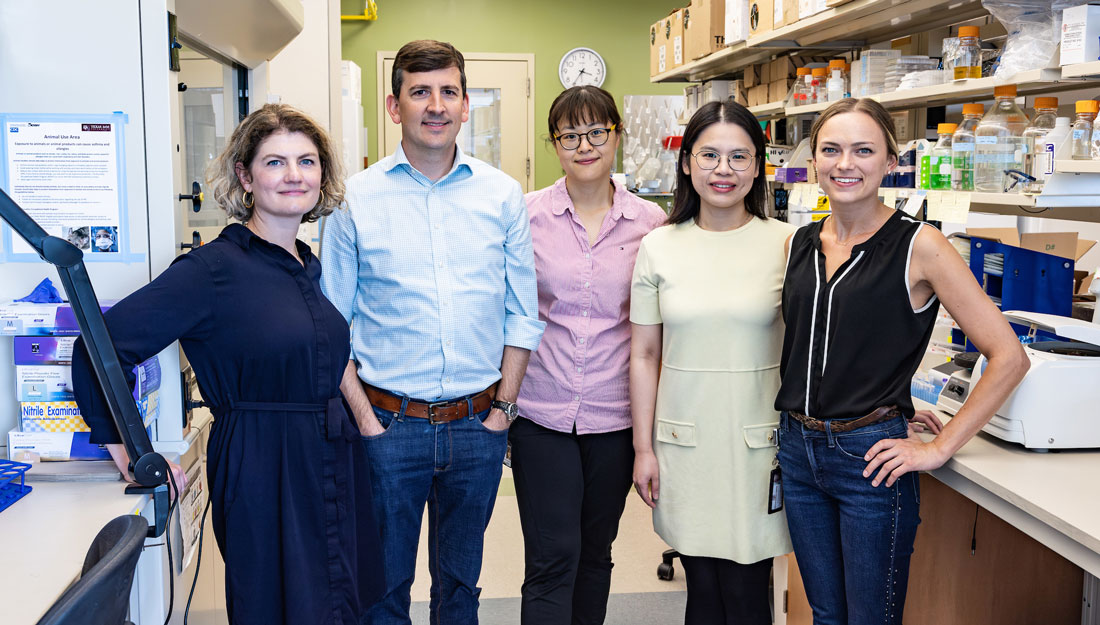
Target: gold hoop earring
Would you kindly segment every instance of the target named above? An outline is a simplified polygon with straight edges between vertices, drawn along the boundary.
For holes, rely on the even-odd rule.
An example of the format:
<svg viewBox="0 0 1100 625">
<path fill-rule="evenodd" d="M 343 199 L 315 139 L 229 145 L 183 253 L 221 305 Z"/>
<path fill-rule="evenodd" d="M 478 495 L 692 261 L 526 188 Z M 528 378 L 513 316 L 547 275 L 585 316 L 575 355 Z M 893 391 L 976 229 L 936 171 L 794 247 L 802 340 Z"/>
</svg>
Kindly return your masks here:
<svg viewBox="0 0 1100 625">
<path fill-rule="evenodd" d="M 242 202 L 243 206 L 247 209 L 252 209 L 254 206 L 254 197 L 252 193 L 246 190 L 242 195 Z"/>
<path fill-rule="evenodd" d="M 325 195 L 323 189 L 319 189 L 320 197 L 318 202 L 316 208 L 320 208 L 324 205 L 325 199 Z"/>
</svg>

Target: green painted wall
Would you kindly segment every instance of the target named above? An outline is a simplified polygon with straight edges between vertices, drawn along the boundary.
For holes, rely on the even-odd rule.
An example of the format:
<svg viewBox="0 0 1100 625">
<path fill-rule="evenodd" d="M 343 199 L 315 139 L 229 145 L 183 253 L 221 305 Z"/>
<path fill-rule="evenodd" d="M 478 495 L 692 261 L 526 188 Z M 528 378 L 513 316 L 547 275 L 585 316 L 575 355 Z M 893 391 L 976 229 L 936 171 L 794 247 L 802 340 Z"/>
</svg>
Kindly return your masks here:
<svg viewBox="0 0 1100 625">
<path fill-rule="evenodd" d="M 623 95 L 682 94 L 683 84 L 653 84 L 649 82 L 648 27 L 684 0 L 378 0 L 379 19 L 375 22 L 342 22 L 342 58 L 354 61 L 362 68 L 364 117 L 369 130 L 369 156 L 372 163 L 377 161 L 376 53 L 381 50 L 396 50 L 407 41 L 427 38 L 448 41 L 465 53 L 533 53 L 535 57 L 535 189 L 547 186 L 563 174 L 556 157 L 546 142 L 546 120 L 550 104 L 562 89 L 556 73 L 562 54 L 577 46 L 589 47 L 601 54 L 608 66 L 608 75 L 603 87 L 616 97 L 621 111 Z M 342 0 L 343 14 L 362 14 L 363 0 Z"/>
</svg>

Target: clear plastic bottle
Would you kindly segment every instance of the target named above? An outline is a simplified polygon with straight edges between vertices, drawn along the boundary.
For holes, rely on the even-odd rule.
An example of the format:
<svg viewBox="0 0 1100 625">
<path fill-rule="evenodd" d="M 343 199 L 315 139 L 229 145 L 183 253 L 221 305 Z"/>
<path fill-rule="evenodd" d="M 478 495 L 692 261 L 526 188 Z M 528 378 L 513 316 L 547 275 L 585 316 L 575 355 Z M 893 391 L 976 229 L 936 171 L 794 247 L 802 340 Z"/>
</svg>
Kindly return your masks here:
<svg viewBox="0 0 1100 625">
<path fill-rule="evenodd" d="M 796 69 L 796 80 L 792 94 L 792 106 L 803 106 L 813 103 L 810 99 L 812 92 L 812 79 L 810 67 L 801 67 Z"/>
<path fill-rule="evenodd" d="M 1100 103 L 1094 100 L 1080 100 L 1075 103 L 1076 119 L 1073 124 L 1072 135 L 1072 159 L 1077 160 L 1091 160 L 1091 137 L 1093 129 L 1093 123 L 1100 108 Z"/>
<path fill-rule="evenodd" d="M 1025 158 L 1025 172 L 1038 179 L 1037 172 L 1044 168 L 1037 160 L 1043 146 L 1042 139 L 1054 128 L 1057 115 L 1058 99 L 1054 97 L 1036 97 L 1034 101 L 1035 114 L 1024 133 L 1026 149 Z M 1030 191 L 1034 183 L 1027 183 L 1028 191 Z"/>
<path fill-rule="evenodd" d="M 811 69 L 813 94 L 812 99 L 813 103 L 823 103 L 827 102 L 827 68 L 821 67 Z"/>
<path fill-rule="evenodd" d="M 963 104 L 963 118 L 952 138 L 952 189 L 958 191 L 971 191 L 974 187 L 974 167 L 975 131 L 984 113 L 984 105 L 980 103 Z"/>
<path fill-rule="evenodd" d="M 844 98 L 845 88 L 845 82 L 842 74 L 842 70 L 836 69 L 831 69 L 831 75 L 827 82 L 827 96 L 829 102 L 835 102 Z"/>
<path fill-rule="evenodd" d="M 829 60 L 829 65 L 828 69 L 830 75 L 827 81 L 828 102 L 833 102 L 838 101 L 846 97 L 848 92 L 848 81 L 845 75 L 845 70 L 846 62 L 842 59 Z"/>
<path fill-rule="evenodd" d="M 984 192 L 1000 193 L 1005 191 L 1006 172 L 1010 170 L 1024 172 L 1025 141 L 1023 135 L 1030 121 L 1015 102 L 1017 91 L 1016 85 L 1002 85 L 994 88 L 995 104 L 984 116 L 975 131 L 974 190 Z M 1018 186 L 1016 192 L 1023 191 Z"/>
<path fill-rule="evenodd" d="M 980 28 L 976 26 L 960 26 L 959 31 L 959 46 L 953 76 L 955 80 L 970 78 L 981 78 L 981 68 L 982 64 L 981 55 Z"/>
<path fill-rule="evenodd" d="M 953 158 L 952 145 L 953 135 L 957 129 L 957 124 L 951 123 L 939 123 L 937 130 L 939 137 L 929 156 L 929 188 L 935 190 L 950 190 L 952 186 L 952 162 Z"/>
<path fill-rule="evenodd" d="M 1054 172 L 1054 156 L 1062 142 L 1068 140 L 1071 132 L 1069 117 L 1057 117 L 1053 128 L 1037 142 L 1036 152 L 1033 161 L 1033 169 L 1029 172 L 1036 180 L 1027 184 L 1027 191 L 1032 194 L 1041 192 L 1046 181 Z"/>
</svg>

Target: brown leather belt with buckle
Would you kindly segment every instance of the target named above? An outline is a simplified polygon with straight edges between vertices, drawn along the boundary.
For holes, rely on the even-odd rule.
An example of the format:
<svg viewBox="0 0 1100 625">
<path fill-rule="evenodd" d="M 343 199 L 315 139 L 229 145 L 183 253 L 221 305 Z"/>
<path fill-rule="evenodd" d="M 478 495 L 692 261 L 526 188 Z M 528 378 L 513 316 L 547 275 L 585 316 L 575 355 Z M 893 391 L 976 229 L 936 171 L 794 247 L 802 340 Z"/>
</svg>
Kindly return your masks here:
<svg viewBox="0 0 1100 625">
<path fill-rule="evenodd" d="M 416 418 L 428 419 L 431 424 L 445 423 L 469 417 L 472 404 L 473 415 L 489 409 L 496 393 L 497 384 L 495 383 L 484 391 L 468 397 L 438 402 L 425 402 L 409 399 L 404 415 Z M 401 413 L 402 398 L 391 393 L 364 383 L 364 389 L 372 406 L 389 412 Z"/>
<path fill-rule="evenodd" d="M 831 425 L 830 429 L 834 434 L 848 432 L 864 426 L 875 424 L 895 418 L 902 414 L 895 406 L 883 406 L 862 417 L 849 420 L 828 420 Z M 791 410 L 788 414 L 802 424 L 808 429 L 823 432 L 827 432 L 826 421 L 815 419 L 800 413 Z"/>
</svg>

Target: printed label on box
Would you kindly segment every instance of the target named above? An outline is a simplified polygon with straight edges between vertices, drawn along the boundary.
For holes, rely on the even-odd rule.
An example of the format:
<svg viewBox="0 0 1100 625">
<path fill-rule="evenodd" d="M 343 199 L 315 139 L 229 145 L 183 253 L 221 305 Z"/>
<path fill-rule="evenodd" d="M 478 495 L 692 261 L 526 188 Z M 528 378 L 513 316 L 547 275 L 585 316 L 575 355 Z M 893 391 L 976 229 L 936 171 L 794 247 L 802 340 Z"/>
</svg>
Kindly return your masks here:
<svg viewBox="0 0 1100 625">
<path fill-rule="evenodd" d="M 81 417 L 80 410 L 75 402 L 65 401 L 61 402 L 27 402 L 21 404 L 21 427 L 24 432 L 87 432 L 91 430 Z"/>
<path fill-rule="evenodd" d="M 71 377 L 71 368 L 67 366 L 47 365 L 40 366 L 34 365 L 16 365 L 16 372 L 17 400 L 21 402 L 70 402 L 74 400 Z"/>
<path fill-rule="evenodd" d="M 74 344 L 77 337 L 73 336 L 16 336 L 13 341 L 15 365 L 71 365 Z"/>
</svg>

